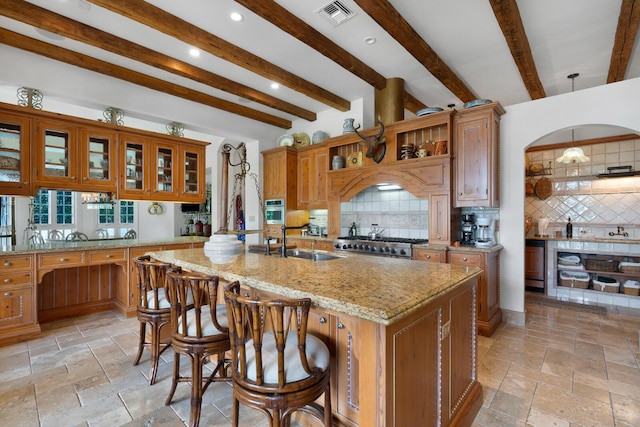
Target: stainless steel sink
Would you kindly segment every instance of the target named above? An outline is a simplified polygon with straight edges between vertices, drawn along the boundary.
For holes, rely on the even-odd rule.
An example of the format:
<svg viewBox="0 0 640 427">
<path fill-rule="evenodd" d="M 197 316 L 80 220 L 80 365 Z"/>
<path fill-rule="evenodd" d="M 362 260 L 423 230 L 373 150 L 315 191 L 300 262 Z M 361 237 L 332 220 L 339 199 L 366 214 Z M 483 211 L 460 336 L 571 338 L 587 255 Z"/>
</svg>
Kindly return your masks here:
<svg viewBox="0 0 640 427">
<path fill-rule="evenodd" d="M 287 251 L 287 256 L 295 258 L 306 259 L 314 261 L 325 261 L 342 258 L 341 256 L 335 255 L 328 252 L 320 252 L 316 251 L 314 252 L 307 250 L 303 250 L 295 249 Z"/>
</svg>

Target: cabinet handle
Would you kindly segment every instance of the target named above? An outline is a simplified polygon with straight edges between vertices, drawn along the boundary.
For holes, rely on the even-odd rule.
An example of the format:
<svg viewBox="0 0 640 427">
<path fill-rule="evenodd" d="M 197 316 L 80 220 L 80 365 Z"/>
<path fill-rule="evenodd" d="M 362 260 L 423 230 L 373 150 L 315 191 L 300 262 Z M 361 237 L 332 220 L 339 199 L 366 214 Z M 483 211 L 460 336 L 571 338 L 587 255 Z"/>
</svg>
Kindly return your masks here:
<svg viewBox="0 0 640 427">
<path fill-rule="evenodd" d="M 5 261 L 3 265 L 6 267 L 10 267 L 12 265 L 9 261 Z"/>
<path fill-rule="evenodd" d="M 458 195 L 461 196 L 464 194 L 461 192 L 459 192 Z"/>
<path fill-rule="evenodd" d="M 65 258 L 60 258 L 60 262 L 65 262 L 69 260 Z"/>
<path fill-rule="evenodd" d="M 464 257 L 461 259 L 465 262 L 468 260 L 466 259 L 468 258 Z"/>
<path fill-rule="evenodd" d="M 113 258 L 113 255 L 109 254 L 108 255 L 107 253 L 106 258 Z"/>
<path fill-rule="evenodd" d="M 4 283 L 9 283 L 12 281 L 8 278 L 5 278 L 4 281 Z"/>
<path fill-rule="evenodd" d="M 326 319 L 325 317 L 321 317 L 319 321 L 321 324 L 325 324 L 326 323 Z"/>
<path fill-rule="evenodd" d="M 23 185 L 27 185 L 30 183 L 28 181 L 24 181 L 23 184 Z"/>
<path fill-rule="evenodd" d="M 250 293 L 247 292 L 246 294 L 245 292 L 243 296 L 248 298 L 249 296 L 250 298 Z"/>
<path fill-rule="evenodd" d="M 425 257 L 426 259 L 430 259 L 432 257 L 430 255 L 426 255 Z"/>
<path fill-rule="evenodd" d="M 337 324 L 337 328 L 339 329 L 343 329 L 344 327 L 343 323 L 339 322 Z"/>
<path fill-rule="evenodd" d="M 6 297 L 11 296 L 11 292 L 5 292 L 4 295 Z"/>
<path fill-rule="evenodd" d="M 72 176 L 69 178 L 74 180 L 77 178 L 74 176 Z"/>
</svg>

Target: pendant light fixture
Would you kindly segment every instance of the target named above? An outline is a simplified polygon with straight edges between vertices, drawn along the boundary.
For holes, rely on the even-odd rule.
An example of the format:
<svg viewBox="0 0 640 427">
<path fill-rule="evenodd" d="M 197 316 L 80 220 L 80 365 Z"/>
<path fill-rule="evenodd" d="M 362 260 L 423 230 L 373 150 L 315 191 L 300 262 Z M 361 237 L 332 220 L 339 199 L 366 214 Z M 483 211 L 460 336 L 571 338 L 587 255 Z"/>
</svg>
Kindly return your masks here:
<svg viewBox="0 0 640 427">
<path fill-rule="evenodd" d="M 565 164 L 578 162 L 582 163 L 587 162 L 590 160 L 584 153 L 580 147 L 571 146 L 564 151 L 562 156 L 557 158 L 556 161 L 560 163 L 565 163 Z M 574 91 L 575 78 L 579 76 L 579 73 L 572 73 L 566 77 L 572 80 L 572 94 Z M 572 128 L 571 133 L 571 137 L 572 145 L 575 141 L 574 128 Z"/>
</svg>

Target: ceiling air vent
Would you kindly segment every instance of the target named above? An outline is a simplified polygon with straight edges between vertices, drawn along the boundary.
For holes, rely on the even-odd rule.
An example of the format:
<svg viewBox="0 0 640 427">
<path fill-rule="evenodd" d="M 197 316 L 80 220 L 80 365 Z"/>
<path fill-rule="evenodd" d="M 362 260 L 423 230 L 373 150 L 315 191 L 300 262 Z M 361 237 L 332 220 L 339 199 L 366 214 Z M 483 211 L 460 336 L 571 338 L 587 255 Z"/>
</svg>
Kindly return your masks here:
<svg viewBox="0 0 640 427">
<path fill-rule="evenodd" d="M 356 15 L 356 13 L 343 4 L 343 2 L 337 0 L 329 3 L 320 8 L 316 12 L 335 27 L 350 19 Z"/>
</svg>

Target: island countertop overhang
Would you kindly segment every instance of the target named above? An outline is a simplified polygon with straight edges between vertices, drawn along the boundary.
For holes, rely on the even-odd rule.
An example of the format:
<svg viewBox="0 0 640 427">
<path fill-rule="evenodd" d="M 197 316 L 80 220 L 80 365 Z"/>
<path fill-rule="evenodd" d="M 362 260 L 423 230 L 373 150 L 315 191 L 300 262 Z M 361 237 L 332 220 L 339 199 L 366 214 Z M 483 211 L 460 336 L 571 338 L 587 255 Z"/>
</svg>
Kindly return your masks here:
<svg viewBox="0 0 640 427">
<path fill-rule="evenodd" d="M 154 258 L 177 265 L 190 270 L 219 276 L 228 282 L 237 280 L 243 285 L 291 298 L 310 298 L 317 306 L 385 325 L 390 325 L 416 311 L 425 305 L 480 274 L 480 268 L 440 263 L 418 262 L 402 259 L 353 254 L 343 254 L 339 259 L 317 262 L 289 257 L 281 258 L 277 255 L 266 256 L 262 254 L 243 252 L 227 264 L 217 264 L 210 259 L 203 249 L 185 249 L 148 253 Z"/>
</svg>

